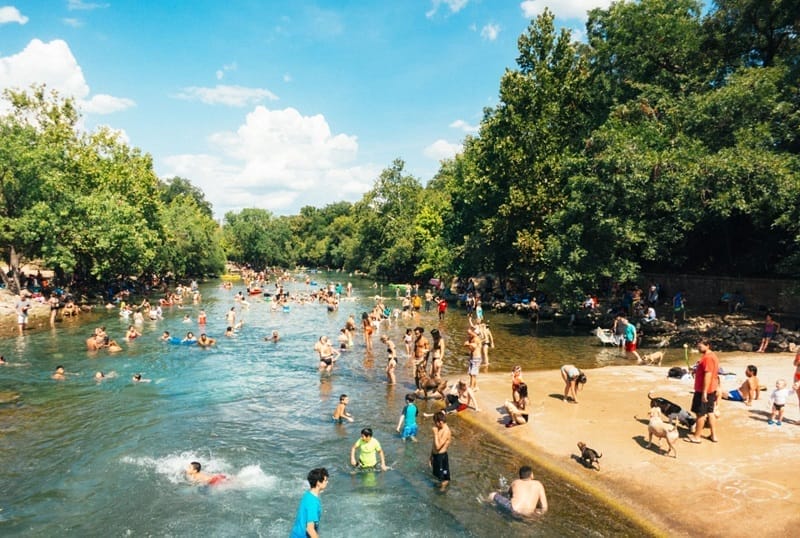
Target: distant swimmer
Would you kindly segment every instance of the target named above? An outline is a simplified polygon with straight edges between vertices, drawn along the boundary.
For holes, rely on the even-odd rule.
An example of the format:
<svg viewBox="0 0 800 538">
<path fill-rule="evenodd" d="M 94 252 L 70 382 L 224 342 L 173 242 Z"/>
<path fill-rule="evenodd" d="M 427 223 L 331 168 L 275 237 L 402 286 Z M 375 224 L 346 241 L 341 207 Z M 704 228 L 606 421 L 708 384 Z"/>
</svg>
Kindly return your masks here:
<svg viewBox="0 0 800 538">
<path fill-rule="evenodd" d="M 59 365 L 55 370 L 55 371 L 51 376 L 52 379 L 57 380 L 65 380 L 65 370 L 63 366 Z"/>
<path fill-rule="evenodd" d="M 548 510 L 548 506 L 544 486 L 537 480 L 533 478 L 532 467 L 524 466 L 519 469 L 519 479 L 513 480 L 508 493 L 492 492 L 488 498 L 498 505 L 508 510 L 513 514 L 523 516 L 529 516 L 539 513 L 543 513 Z"/>
<path fill-rule="evenodd" d="M 228 479 L 226 475 L 222 474 L 216 474 L 212 475 L 201 471 L 202 467 L 199 462 L 194 461 L 190 463 L 186 470 L 186 475 L 189 480 L 195 484 L 213 486 L 220 484 Z"/>
<path fill-rule="evenodd" d="M 209 347 L 216 344 L 216 339 L 209 337 L 203 332 L 197 340 L 197 344 L 201 347 Z"/>
<path fill-rule="evenodd" d="M 265 341 L 276 343 L 278 342 L 280 338 L 278 330 L 274 330 L 270 336 L 264 338 Z"/>
<path fill-rule="evenodd" d="M 150 381 L 152 380 L 143 378 L 141 373 L 137 373 L 132 376 L 132 381 L 135 383 L 147 383 L 152 382 Z"/>
<path fill-rule="evenodd" d="M 106 377 L 104 373 L 101 371 L 97 371 L 94 376 L 94 379 L 99 382 L 100 381 L 102 381 Z"/>
<path fill-rule="evenodd" d="M 0 365 L 6 365 L 7 363 L 7 362 L 3 356 L 0 356 Z"/>
<path fill-rule="evenodd" d="M 161 341 L 170 341 L 171 339 L 171 337 L 169 331 L 164 331 L 161 337 L 160 338 Z"/>
</svg>

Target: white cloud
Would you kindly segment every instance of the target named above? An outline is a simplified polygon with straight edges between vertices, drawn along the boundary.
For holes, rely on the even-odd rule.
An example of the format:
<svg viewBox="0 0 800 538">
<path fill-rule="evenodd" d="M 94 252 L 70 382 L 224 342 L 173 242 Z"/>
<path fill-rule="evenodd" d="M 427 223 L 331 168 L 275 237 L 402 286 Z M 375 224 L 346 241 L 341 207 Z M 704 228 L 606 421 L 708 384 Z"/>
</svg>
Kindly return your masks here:
<svg viewBox="0 0 800 538">
<path fill-rule="evenodd" d="M 23 25 L 27 23 L 29 19 L 27 16 L 22 15 L 16 7 L 10 6 L 4 6 L 0 8 L 0 24 L 13 23 L 17 23 Z"/>
<path fill-rule="evenodd" d="M 451 143 L 443 139 L 439 139 L 434 142 L 425 148 L 423 152 L 425 156 L 438 161 L 445 159 L 454 157 L 458 153 L 462 151 L 462 145 Z"/>
<path fill-rule="evenodd" d="M 62 40 L 54 40 L 48 43 L 34 38 L 21 53 L 0 58 L 0 89 L 11 88 L 26 89 L 33 84 L 44 84 L 49 88 L 58 91 L 62 96 L 75 98 L 78 105 L 87 112 L 97 114 L 109 113 L 129 108 L 135 104 L 132 100 L 105 95 L 95 95 L 90 97 L 90 88 L 86 82 L 81 69 L 66 42 Z"/>
<path fill-rule="evenodd" d="M 235 62 L 229 64 L 223 65 L 223 67 L 215 72 L 217 80 L 220 80 L 224 78 L 226 72 L 235 71 L 238 67 L 237 63 Z"/>
<path fill-rule="evenodd" d="M 289 73 L 285 73 L 282 78 L 285 83 L 287 83 L 292 82 L 293 78 L 292 77 Z"/>
<path fill-rule="evenodd" d="M 125 98 L 120 98 L 104 94 L 98 94 L 93 96 L 87 101 L 83 101 L 83 110 L 89 114 L 108 114 L 124 110 L 136 106 L 133 100 Z"/>
<path fill-rule="evenodd" d="M 431 18 L 435 15 L 439 8 L 441 4 L 446 4 L 449 8 L 451 13 L 456 13 L 465 7 L 469 0 L 432 0 L 432 5 L 430 10 L 425 14 L 427 18 Z"/>
<path fill-rule="evenodd" d="M 202 87 L 189 87 L 185 88 L 179 93 L 175 95 L 176 98 L 193 101 L 198 100 L 206 104 L 221 104 L 236 107 L 242 107 L 261 102 L 265 99 L 273 101 L 278 100 L 277 96 L 268 90 L 259 88 L 251 88 L 239 86 L 222 85 L 218 85 L 214 88 Z"/>
<path fill-rule="evenodd" d="M 109 4 L 106 3 L 104 4 L 88 2 L 84 2 L 81 0 L 68 0 L 68 10 L 92 10 L 100 8 L 108 8 Z"/>
<path fill-rule="evenodd" d="M 461 130 L 466 133 L 473 133 L 478 132 L 479 128 L 478 126 L 474 126 L 469 124 L 464 120 L 458 119 L 450 124 L 449 127 Z"/>
<path fill-rule="evenodd" d="M 296 213 L 303 204 L 320 207 L 341 199 L 356 200 L 370 188 L 379 171 L 377 166 L 354 164 L 358 150 L 357 138 L 349 134 L 333 134 L 323 115 L 305 116 L 295 109 L 272 110 L 257 105 L 237 130 L 214 133 L 209 138 L 210 152 L 205 154 L 170 156 L 163 160 L 166 170 L 164 176 L 177 175 L 191 179 L 214 204 L 215 210 L 219 216 L 230 210 L 239 210 L 246 207 L 264 207 L 279 214 Z"/>
<path fill-rule="evenodd" d="M 65 24 L 74 28 L 78 28 L 82 26 L 83 26 L 83 22 L 79 19 L 75 18 L 63 18 L 62 20 L 64 24 Z"/>
<path fill-rule="evenodd" d="M 606 8 L 610 5 L 612 0 L 559 0 L 556 2 L 553 0 L 525 0 L 520 5 L 524 16 L 529 19 L 533 18 L 542 13 L 545 7 L 549 7 L 556 17 L 560 19 L 578 19 L 585 20 L 587 17 L 587 11 L 597 7 Z"/>
<path fill-rule="evenodd" d="M 483 27 L 480 34 L 483 39 L 491 41 L 495 41 L 499 34 L 501 28 L 499 25 L 490 23 Z"/>
</svg>

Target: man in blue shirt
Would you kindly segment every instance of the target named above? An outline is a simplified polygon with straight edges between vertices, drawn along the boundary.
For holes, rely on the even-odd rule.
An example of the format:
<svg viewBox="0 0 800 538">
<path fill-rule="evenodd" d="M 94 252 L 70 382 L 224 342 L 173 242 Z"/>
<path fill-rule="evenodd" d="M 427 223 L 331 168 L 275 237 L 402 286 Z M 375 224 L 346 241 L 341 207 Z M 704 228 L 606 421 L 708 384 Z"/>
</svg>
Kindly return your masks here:
<svg viewBox="0 0 800 538">
<path fill-rule="evenodd" d="M 299 505 L 294 525 L 291 532 L 291 538 L 318 538 L 320 533 L 318 533 L 322 510 L 319 495 L 327 487 L 329 475 L 325 468 L 315 468 L 309 472 L 307 478 L 311 489 L 304 494 Z"/>
</svg>

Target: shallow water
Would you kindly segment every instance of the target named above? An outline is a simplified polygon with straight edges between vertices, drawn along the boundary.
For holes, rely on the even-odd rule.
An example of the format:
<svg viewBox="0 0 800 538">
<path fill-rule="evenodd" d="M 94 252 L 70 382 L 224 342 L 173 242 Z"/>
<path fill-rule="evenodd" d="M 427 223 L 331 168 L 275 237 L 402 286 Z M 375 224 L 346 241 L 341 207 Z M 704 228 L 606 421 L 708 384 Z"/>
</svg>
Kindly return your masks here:
<svg viewBox="0 0 800 538">
<path fill-rule="evenodd" d="M 465 374 L 460 342 L 465 338 L 466 316 L 452 305 L 440 326 L 434 312 L 383 327 L 399 347 L 398 386 L 385 384 L 383 348 L 375 338 L 375 357 L 367 357 L 360 341 L 338 361 L 331 377 L 319 375 L 313 344 L 322 333 L 334 339 L 349 314 L 369 309 L 374 291 L 353 278 L 357 299 L 343 301 L 339 312 L 330 313 L 320 304 L 292 305 L 290 312 L 274 311 L 262 297 L 250 297 L 251 306 L 237 310 L 246 323 L 236 338 L 222 338 L 233 294 L 214 282 L 201 286 L 208 318 L 207 333 L 218 338 L 218 346 L 207 350 L 158 342 L 162 330 L 181 336 L 187 331 L 202 332 L 196 322 L 182 323 L 184 313 L 195 319 L 200 307 L 171 308 L 159 322 L 144 322 L 141 338 L 129 343 L 122 338 L 129 323 L 112 312 L 96 313 L 46 329 L 0 340 L 1 351 L 12 365 L 0 368 L 0 392 L 20 392 L 19 402 L 0 405 L 0 535 L 142 536 L 287 536 L 310 468 L 324 465 L 331 473 L 330 485 L 323 495 L 322 536 L 616 536 L 639 533 L 617 515 L 559 478 L 535 471 L 547 488 L 551 511 L 534 521 L 516 521 L 478 500 L 504 481 L 510 481 L 523 461 L 489 436 L 455 417 L 448 421 L 455 437 L 449 454 L 454 478 L 447 493 L 437 491 L 427 464 L 431 441 L 430 424 L 421 420 L 419 443 L 403 443 L 394 431 L 406 394 L 414 385 L 404 354 L 401 334 L 410 326 L 440 327 L 448 344 L 444 373 L 450 380 Z M 598 347 L 593 336 L 557 334 L 543 324 L 534 334 L 524 317 L 488 314 L 498 347 L 492 352 L 490 369 L 508 372 L 514 363 L 528 370 L 555 368 L 568 361 L 585 368 L 623 362 L 615 352 Z M 350 473 L 349 449 L 364 426 L 372 426 L 393 470 L 382 473 Z M 207 488 L 188 485 L 182 473 L 190 460 L 202 461 L 205 471 L 226 473 L 232 479 L 223 486 Z M 115 355 L 86 352 L 84 341 L 93 327 L 102 323 L 125 350 Z M 354 424 L 334 425 L 329 419 L 341 392 L 350 395 Z M 49 375 L 61 363 L 69 373 L 67 381 L 54 382 Z M 282 334 L 277 344 L 262 341 L 274 329 Z M 152 382 L 133 384 L 130 377 L 139 371 Z M 91 378 L 98 369 L 112 377 L 98 383 Z M 436 409 L 436 403 L 422 404 L 421 411 Z M 303 291 L 306 285 L 298 284 L 288 290 Z"/>
</svg>

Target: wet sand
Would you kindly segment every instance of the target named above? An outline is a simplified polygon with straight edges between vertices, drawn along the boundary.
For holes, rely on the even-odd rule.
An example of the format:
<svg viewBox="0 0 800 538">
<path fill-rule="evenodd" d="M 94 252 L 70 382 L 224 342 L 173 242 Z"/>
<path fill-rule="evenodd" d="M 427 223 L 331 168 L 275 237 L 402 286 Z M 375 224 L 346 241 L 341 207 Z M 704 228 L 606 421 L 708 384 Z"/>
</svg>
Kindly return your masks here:
<svg viewBox="0 0 800 538">
<path fill-rule="evenodd" d="M 800 527 L 800 483 L 795 476 L 800 464 L 800 415 L 797 397 L 792 393 L 786 406 L 783 426 L 767 425 L 770 414 L 769 395 L 780 377 L 792 384 L 794 354 L 782 353 L 718 354 L 723 370 L 738 374 L 722 378 L 723 389 L 739 388 L 747 364 L 758 365 L 760 383 L 768 388 L 750 408 L 740 402 L 722 401 L 717 426 L 718 444 L 703 438 L 701 445 L 684 442 L 688 429 L 679 426 L 680 438 L 675 444 L 678 457 L 666 456 L 666 440 L 661 447 L 646 448 L 649 401 L 646 394 L 651 390 L 688 410 L 691 406 L 693 382 L 666 378 L 669 366 L 617 366 L 587 371 L 588 383 L 578 394 L 578 405 L 562 401 L 564 384 L 558 371 L 523 372 L 531 401 L 531 421 L 526 425 L 507 428 L 503 402 L 511 397 L 510 372 L 480 374 L 477 398 L 482 412 L 462 411 L 458 420 L 467 420 L 533 461 L 533 467 L 544 467 L 605 501 L 628 516 L 650 534 L 668 536 L 731 536 L 787 534 Z M 599 471 L 587 469 L 577 461 L 579 440 L 602 453 Z M 693 354 L 689 360 L 695 362 L 700 355 Z M 559 486 L 545 483 L 546 489 Z"/>
</svg>

